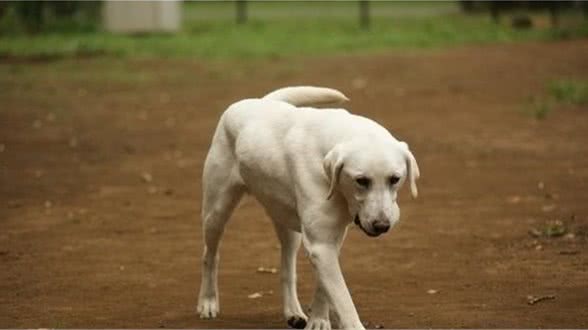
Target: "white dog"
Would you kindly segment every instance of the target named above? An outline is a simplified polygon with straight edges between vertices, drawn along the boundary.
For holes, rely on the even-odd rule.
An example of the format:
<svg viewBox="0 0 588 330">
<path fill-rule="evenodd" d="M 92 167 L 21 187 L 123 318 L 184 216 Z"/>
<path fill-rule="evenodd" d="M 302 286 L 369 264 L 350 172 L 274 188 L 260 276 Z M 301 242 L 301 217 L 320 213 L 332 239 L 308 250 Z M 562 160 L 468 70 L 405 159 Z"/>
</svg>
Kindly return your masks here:
<svg viewBox="0 0 588 330">
<path fill-rule="evenodd" d="M 219 242 L 225 226 L 232 212 L 245 192 L 252 194 L 263 206 L 273 222 L 282 247 L 281 268 L 281 283 L 283 292 L 284 314 L 289 325 L 295 328 L 330 329 L 329 310 L 333 309 L 343 328 L 363 329 L 337 260 L 349 223 L 354 222 L 369 236 L 377 236 L 388 231 L 399 219 L 397 192 L 405 180 L 409 181 L 413 198 L 417 195 L 416 179 L 420 176 L 418 166 L 406 143 L 398 141 L 384 128 L 372 120 L 352 114 L 343 109 L 317 109 L 303 106 L 343 102 L 348 100 L 341 92 L 332 89 L 315 87 L 288 87 L 273 92 L 260 99 L 246 99 L 231 105 L 220 118 L 203 170 L 203 198 L 202 211 L 204 242 L 202 277 L 198 306 L 200 318 L 215 318 L 219 312 L 217 280 Z M 310 318 L 305 315 L 298 300 L 296 286 L 296 256 L 301 240 L 317 275 L 318 284 L 311 307 Z"/>
</svg>

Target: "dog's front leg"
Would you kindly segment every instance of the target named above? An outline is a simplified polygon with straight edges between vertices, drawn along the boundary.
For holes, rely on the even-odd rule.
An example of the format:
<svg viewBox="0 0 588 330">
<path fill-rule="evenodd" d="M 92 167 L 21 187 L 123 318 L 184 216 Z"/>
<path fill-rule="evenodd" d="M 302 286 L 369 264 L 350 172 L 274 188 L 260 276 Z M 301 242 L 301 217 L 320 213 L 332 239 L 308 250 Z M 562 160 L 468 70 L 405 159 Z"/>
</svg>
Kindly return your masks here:
<svg viewBox="0 0 588 330">
<path fill-rule="evenodd" d="M 343 329 L 365 329 L 361 323 L 350 294 L 345 283 L 340 267 L 338 259 L 338 244 L 330 243 L 316 242 L 315 239 L 309 239 L 303 235 L 303 241 L 310 260 L 314 268 L 318 278 L 318 284 L 325 294 L 328 301 L 335 311 L 340 320 L 340 324 Z M 315 311 L 311 310 L 311 321 L 315 315 Z M 329 304 L 318 304 L 326 307 Z M 319 313 L 324 311 L 318 311 Z"/>
<path fill-rule="evenodd" d="M 328 330 L 332 329 L 329 317 L 329 303 L 327 295 L 325 291 L 320 284 L 318 284 L 315 292 L 313 300 L 311 305 L 311 309 L 310 316 L 306 329 L 313 330 Z"/>
</svg>

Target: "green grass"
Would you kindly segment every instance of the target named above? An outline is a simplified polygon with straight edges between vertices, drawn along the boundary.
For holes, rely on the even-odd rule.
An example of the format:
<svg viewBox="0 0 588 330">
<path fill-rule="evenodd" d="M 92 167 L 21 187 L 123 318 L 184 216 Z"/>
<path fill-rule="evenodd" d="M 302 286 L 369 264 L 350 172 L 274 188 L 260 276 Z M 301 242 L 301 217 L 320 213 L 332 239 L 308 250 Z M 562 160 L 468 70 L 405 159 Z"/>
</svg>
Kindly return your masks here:
<svg viewBox="0 0 588 330">
<path fill-rule="evenodd" d="M 546 84 L 545 90 L 547 95 L 531 97 L 526 103 L 525 112 L 526 112 L 539 120 L 545 119 L 550 112 L 558 108 L 562 105 L 582 106 L 588 104 L 588 81 L 584 80 L 566 79 L 556 79 L 558 80 L 553 80 Z"/>
<path fill-rule="evenodd" d="M 588 103 L 588 81 L 568 80 L 557 80 L 550 83 L 548 87 L 549 91 L 551 95 L 557 102 L 574 105 L 584 105 Z"/>
<path fill-rule="evenodd" d="M 508 42 L 531 40 L 553 40 L 588 36 L 588 27 L 578 15 L 571 15 L 572 24 L 565 24 L 566 28 L 559 29 L 541 28 L 526 30 L 514 30 L 506 24 L 494 24 L 487 14 L 468 16 L 459 13 L 452 2 L 430 3 L 372 2 L 372 25 L 370 30 L 360 30 L 357 20 L 357 2 L 308 3 L 274 2 L 252 2 L 249 8 L 250 21 L 244 25 L 234 24 L 233 2 L 213 3 L 186 3 L 184 13 L 184 26 L 181 32 L 176 34 L 153 34 L 137 36 L 113 35 L 86 27 L 83 31 L 63 32 L 55 33 L 50 31 L 32 36 L 12 31 L 3 24 L 5 33 L 0 33 L 0 57 L 56 57 L 104 54 L 123 56 L 154 57 L 195 57 L 207 59 L 244 58 L 257 58 L 376 51 L 388 49 L 403 49 L 447 47 L 459 45 Z"/>
</svg>

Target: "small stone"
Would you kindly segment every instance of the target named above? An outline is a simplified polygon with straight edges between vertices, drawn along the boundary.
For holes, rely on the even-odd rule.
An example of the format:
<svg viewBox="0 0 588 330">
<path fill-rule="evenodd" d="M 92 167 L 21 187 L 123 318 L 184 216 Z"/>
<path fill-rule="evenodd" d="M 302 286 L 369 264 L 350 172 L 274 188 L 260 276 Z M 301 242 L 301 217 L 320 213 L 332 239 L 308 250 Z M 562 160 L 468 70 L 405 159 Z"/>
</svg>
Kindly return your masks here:
<svg viewBox="0 0 588 330">
<path fill-rule="evenodd" d="M 8 201 L 7 205 L 9 209 L 10 208 L 18 208 L 22 206 L 22 203 L 18 201 Z"/>
<path fill-rule="evenodd" d="M 135 152 L 135 148 L 131 145 L 124 145 L 124 151 L 128 154 L 134 154 Z"/>
<path fill-rule="evenodd" d="M 4 152 L 6 147 L 5 148 L 5 144 L 0 144 L 0 153 Z"/>
<path fill-rule="evenodd" d="M 543 190 L 545 187 L 545 186 L 544 182 L 540 181 L 539 183 L 538 181 L 537 187 L 539 190 Z"/>
<path fill-rule="evenodd" d="M 171 117 L 170 117 L 166 119 L 165 124 L 166 127 L 171 128 L 175 127 L 176 123 L 176 122 L 175 118 Z"/>
<path fill-rule="evenodd" d="M 157 194 L 159 190 L 158 188 L 154 186 L 149 186 L 147 191 L 149 192 L 147 193 L 154 195 L 152 194 Z"/>
<path fill-rule="evenodd" d="M 52 207 L 53 205 L 51 201 L 48 200 L 44 202 L 44 207 L 48 209 Z"/>
<path fill-rule="evenodd" d="M 434 289 L 431 289 L 427 290 L 427 293 L 431 295 L 437 294 L 438 292 L 439 291 Z"/>
<path fill-rule="evenodd" d="M 119 265 L 119 270 L 122 271 L 126 270 L 125 269 L 125 266 L 121 265 L 120 267 Z"/>
<path fill-rule="evenodd" d="M 539 251 L 543 250 L 543 246 L 541 245 L 536 245 L 535 248 L 535 250 Z"/>
<path fill-rule="evenodd" d="M 47 122 L 54 122 L 56 118 L 55 114 L 52 112 L 51 112 L 47 114 L 46 119 Z"/>
<path fill-rule="evenodd" d="M 353 79 L 351 83 L 352 87 L 355 89 L 364 89 L 367 85 L 367 80 L 363 78 L 359 77 Z"/>
<path fill-rule="evenodd" d="M 41 120 L 35 120 L 33 123 L 33 128 L 38 129 L 42 127 L 42 123 Z"/>
<path fill-rule="evenodd" d="M 39 179 L 40 178 L 44 175 L 44 171 L 42 170 L 35 170 L 34 174 L 35 178 Z"/>
<path fill-rule="evenodd" d="M 169 102 L 171 98 L 168 93 L 161 93 L 159 99 L 159 100 L 161 104 L 165 104 Z"/>
<path fill-rule="evenodd" d="M 68 144 L 70 148 L 76 148 L 78 145 L 78 139 L 76 137 L 72 137 L 71 139 L 70 137 Z"/>
<path fill-rule="evenodd" d="M 546 212 L 550 212 L 554 210 L 555 210 L 556 206 L 557 205 L 551 204 L 547 205 L 542 206 L 542 211 L 548 213 Z"/>
<path fill-rule="evenodd" d="M 182 159 L 181 159 L 177 161 L 177 167 L 180 168 L 185 168 L 187 163 L 187 161 Z"/>
<path fill-rule="evenodd" d="M 153 178 L 151 174 L 147 172 L 143 172 L 141 176 L 142 180 L 146 183 L 151 183 L 153 180 Z"/>
</svg>

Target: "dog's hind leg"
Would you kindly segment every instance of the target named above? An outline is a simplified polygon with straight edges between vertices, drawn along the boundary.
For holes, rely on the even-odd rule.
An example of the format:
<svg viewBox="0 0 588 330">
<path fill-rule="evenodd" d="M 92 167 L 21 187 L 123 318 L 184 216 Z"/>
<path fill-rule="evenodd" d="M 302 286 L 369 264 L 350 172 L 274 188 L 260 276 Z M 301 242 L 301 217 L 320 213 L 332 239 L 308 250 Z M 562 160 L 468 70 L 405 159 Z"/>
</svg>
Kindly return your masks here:
<svg viewBox="0 0 588 330">
<path fill-rule="evenodd" d="M 231 153 L 226 153 L 221 149 L 212 147 L 204 166 L 203 183 L 203 196 L 202 213 L 204 250 L 202 260 L 202 278 L 197 309 L 201 318 L 215 318 L 219 312 L 217 276 L 219 258 L 218 249 L 221 237 L 233 210 L 240 200 L 245 190 L 232 157 Z"/>
<path fill-rule="evenodd" d="M 297 296 L 296 273 L 296 258 L 298 250 L 301 244 L 301 234 L 285 227 L 274 221 L 276 232 L 281 244 L 281 278 L 284 312 L 285 317 L 289 326 L 293 328 L 301 329 L 305 328 L 307 322 L 307 318 L 302 309 Z"/>
</svg>

